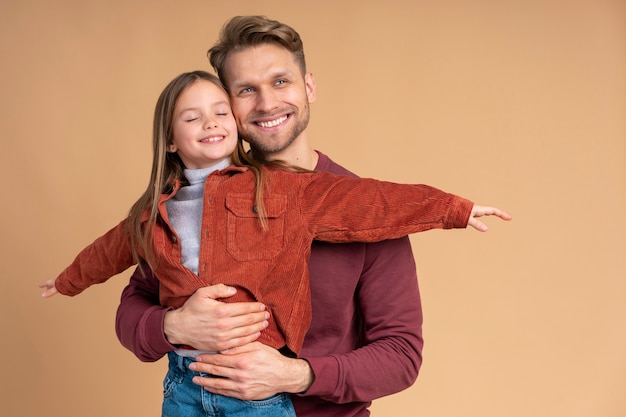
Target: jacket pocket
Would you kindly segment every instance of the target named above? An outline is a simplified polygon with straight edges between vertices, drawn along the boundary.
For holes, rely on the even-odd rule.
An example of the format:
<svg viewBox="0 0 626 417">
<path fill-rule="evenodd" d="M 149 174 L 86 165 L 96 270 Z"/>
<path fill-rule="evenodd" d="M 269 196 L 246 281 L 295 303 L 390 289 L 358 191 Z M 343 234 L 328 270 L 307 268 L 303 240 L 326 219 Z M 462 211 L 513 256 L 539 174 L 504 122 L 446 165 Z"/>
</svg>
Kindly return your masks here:
<svg viewBox="0 0 626 417">
<path fill-rule="evenodd" d="M 249 194 L 229 193 L 226 198 L 227 216 L 227 251 L 238 261 L 255 261 L 273 259 L 284 249 L 284 229 L 285 223 L 286 195 L 264 195 L 264 203 L 267 219 L 267 230 L 263 230 L 256 207 Z"/>
</svg>

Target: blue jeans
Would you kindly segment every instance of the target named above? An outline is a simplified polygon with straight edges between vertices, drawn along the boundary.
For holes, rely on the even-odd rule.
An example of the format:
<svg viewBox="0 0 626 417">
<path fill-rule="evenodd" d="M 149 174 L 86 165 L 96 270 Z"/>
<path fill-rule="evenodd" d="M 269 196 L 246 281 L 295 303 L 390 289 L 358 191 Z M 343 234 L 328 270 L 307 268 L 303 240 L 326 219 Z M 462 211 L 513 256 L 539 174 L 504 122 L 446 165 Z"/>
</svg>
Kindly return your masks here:
<svg viewBox="0 0 626 417">
<path fill-rule="evenodd" d="M 229 417 L 233 416 L 242 417 L 296 417 L 294 409 L 288 394 L 280 393 L 266 399 L 258 401 L 248 401 L 210 393 L 203 388 L 193 383 L 192 379 L 194 375 L 210 377 L 210 375 L 192 371 L 187 367 L 195 359 L 180 356 L 171 351 L 168 355 L 169 361 L 169 369 L 164 381 L 164 396 L 162 410 L 162 417 Z"/>
</svg>

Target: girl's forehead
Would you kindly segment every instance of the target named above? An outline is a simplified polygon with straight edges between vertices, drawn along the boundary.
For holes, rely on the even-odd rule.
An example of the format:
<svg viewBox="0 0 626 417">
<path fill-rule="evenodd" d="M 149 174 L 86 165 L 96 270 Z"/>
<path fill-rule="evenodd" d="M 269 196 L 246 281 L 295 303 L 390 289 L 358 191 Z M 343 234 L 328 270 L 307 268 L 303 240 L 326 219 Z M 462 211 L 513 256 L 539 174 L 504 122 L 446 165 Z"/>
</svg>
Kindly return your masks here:
<svg viewBox="0 0 626 417">
<path fill-rule="evenodd" d="M 177 101 L 177 106 L 192 103 L 222 103 L 230 104 L 229 97 L 223 89 L 212 82 L 207 80 L 200 79 L 186 87 L 181 93 Z"/>
</svg>

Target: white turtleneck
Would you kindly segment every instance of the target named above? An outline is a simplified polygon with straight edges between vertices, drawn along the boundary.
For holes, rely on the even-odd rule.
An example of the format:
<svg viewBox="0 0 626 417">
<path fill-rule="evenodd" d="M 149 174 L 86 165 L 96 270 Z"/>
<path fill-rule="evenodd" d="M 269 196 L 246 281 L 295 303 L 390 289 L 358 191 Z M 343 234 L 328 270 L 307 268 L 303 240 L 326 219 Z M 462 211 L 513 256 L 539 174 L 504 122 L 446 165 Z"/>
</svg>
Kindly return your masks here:
<svg viewBox="0 0 626 417">
<path fill-rule="evenodd" d="M 196 274 L 198 273 L 201 229 L 202 222 L 204 194 L 204 183 L 209 174 L 214 171 L 226 168 L 230 165 L 230 160 L 227 159 L 211 167 L 202 169 L 185 169 L 184 174 L 190 184 L 180 188 L 174 197 L 166 201 L 166 206 L 170 223 L 177 235 L 181 246 L 181 261 L 184 266 Z"/>
</svg>

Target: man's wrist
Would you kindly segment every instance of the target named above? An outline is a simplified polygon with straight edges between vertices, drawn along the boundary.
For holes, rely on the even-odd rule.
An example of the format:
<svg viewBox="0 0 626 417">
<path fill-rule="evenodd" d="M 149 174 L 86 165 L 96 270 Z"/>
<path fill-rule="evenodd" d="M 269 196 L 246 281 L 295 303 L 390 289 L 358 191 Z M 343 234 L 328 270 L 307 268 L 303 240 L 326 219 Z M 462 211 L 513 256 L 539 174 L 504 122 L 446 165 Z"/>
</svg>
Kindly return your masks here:
<svg viewBox="0 0 626 417">
<path fill-rule="evenodd" d="M 166 312 L 163 319 L 163 333 L 166 340 L 171 344 L 175 346 L 184 344 L 185 342 L 181 339 L 181 335 L 175 330 L 179 328 L 178 319 L 179 317 L 177 309 L 173 309 Z"/>
<path fill-rule="evenodd" d="M 294 381 L 294 384 L 288 392 L 298 394 L 306 392 L 312 384 L 314 382 L 315 376 L 311 367 L 309 363 L 304 359 L 294 359 L 293 366 L 293 375 L 297 376 L 297 381 Z"/>
</svg>

